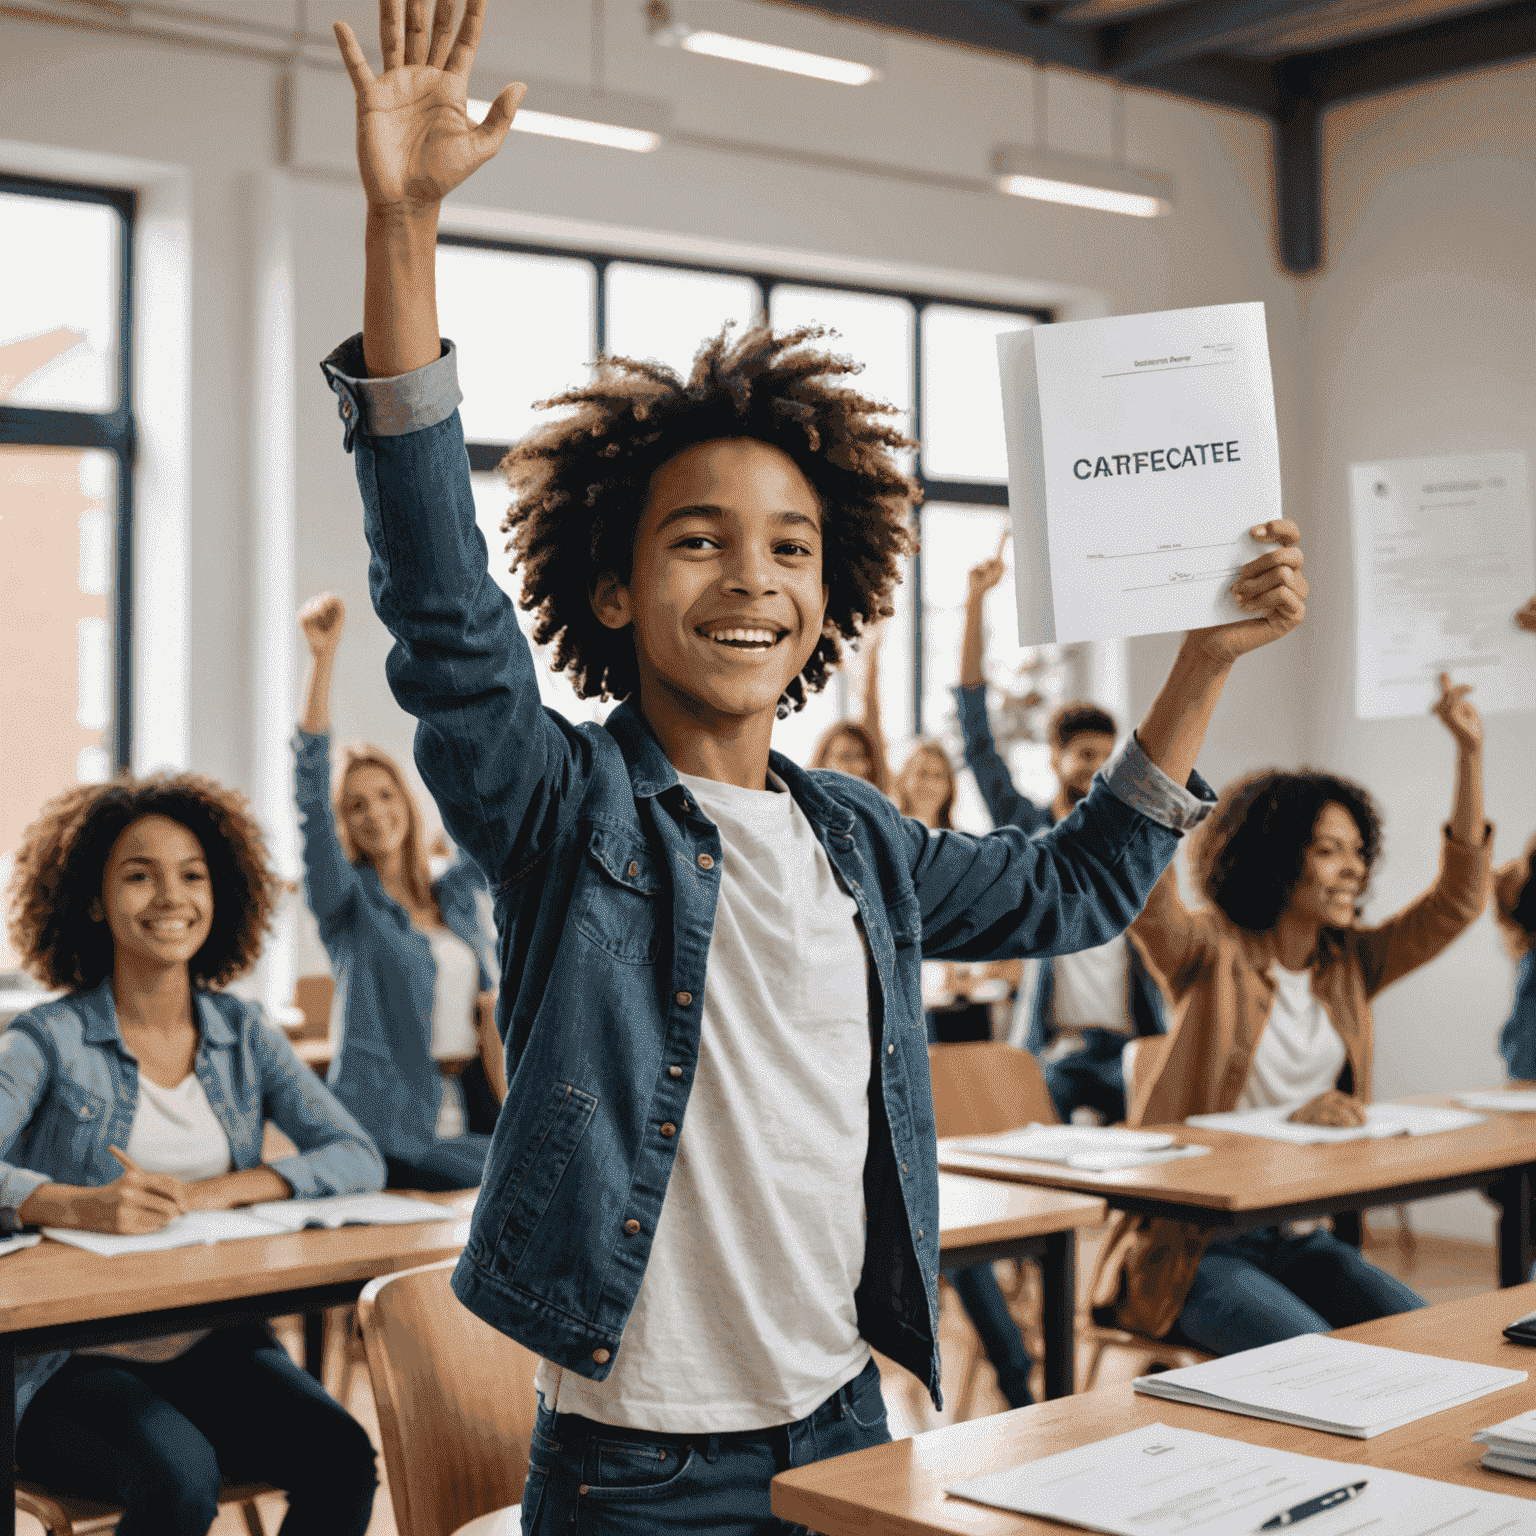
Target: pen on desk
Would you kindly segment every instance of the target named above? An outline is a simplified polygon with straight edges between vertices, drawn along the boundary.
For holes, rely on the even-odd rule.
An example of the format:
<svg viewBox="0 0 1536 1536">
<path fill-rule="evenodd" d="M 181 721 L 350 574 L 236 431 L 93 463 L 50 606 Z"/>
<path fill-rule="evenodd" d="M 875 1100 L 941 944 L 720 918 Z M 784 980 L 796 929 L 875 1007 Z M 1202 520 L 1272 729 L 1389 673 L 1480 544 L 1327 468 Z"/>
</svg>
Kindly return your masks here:
<svg viewBox="0 0 1536 1536">
<path fill-rule="evenodd" d="M 1293 1525 L 1312 1516 L 1333 1508 L 1358 1496 L 1368 1486 L 1365 1480 L 1327 1492 L 1281 1512 L 1256 1529 L 1261 1532 L 1279 1529 Z"/>
</svg>

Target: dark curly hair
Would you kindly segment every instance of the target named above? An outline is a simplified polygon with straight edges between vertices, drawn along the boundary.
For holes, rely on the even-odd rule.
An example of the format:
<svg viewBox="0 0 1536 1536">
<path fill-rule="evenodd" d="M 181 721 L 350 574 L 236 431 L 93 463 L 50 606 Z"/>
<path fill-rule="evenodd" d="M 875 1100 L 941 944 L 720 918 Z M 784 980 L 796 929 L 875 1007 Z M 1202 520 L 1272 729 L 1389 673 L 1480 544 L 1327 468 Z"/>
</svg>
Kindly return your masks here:
<svg viewBox="0 0 1536 1536">
<path fill-rule="evenodd" d="M 188 963 L 193 984 L 218 988 L 249 968 L 257 958 L 280 885 L 268 867 L 263 836 L 243 797 L 204 776 L 184 773 L 77 786 L 50 800 L 25 832 L 10 884 L 10 940 L 28 971 L 48 986 L 86 991 L 113 973 L 114 945 L 107 923 L 92 918 L 92 909 L 101 896 L 108 857 L 118 838 L 131 824 L 149 815 L 165 816 L 185 827 L 201 844 L 208 866 L 213 902 L 212 924 L 206 941 Z"/>
<path fill-rule="evenodd" d="M 894 411 L 834 381 L 859 371 L 859 365 L 809 345 L 827 333 L 812 325 L 781 332 L 757 324 L 733 340 L 729 324 L 700 348 L 687 381 L 661 363 L 623 358 L 600 358 L 592 381 L 541 403 L 541 408 L 569 408 L 570 413 L 535 430 L 512 448 L 499 466 L 516 498 L 501 525 L 523 573 L 521 606 L 536 613 L 535 642 L 555 645 L 554 670 L 568 670 L 578 696 L 624 698 L 637 690 L 639 679 L 632 632 L 608 630 L 592 612 L 589 595 L 604 572 L 629 580 L 635 533 L 655 471 L 689 447 L 720 439 L 752 439 L 778 448 L 794 462 L 814 488 L 823 512 L 823 579 L 829 590 L 825 631 L 803 669 L 787 688 L 778 713 L 786 715 L 822 687 L 841 656 L 840 644 L 894 611 L 889 596 L 899 577 L 898 559 L 917 547 L 907 516 L 921 494 L 893 457 L 911 442 L 883 418 Z"/>
<path fill-rule="evenodd" d="M 1318 818 L 1326 805 L 1337 802 L 1350 814 L 1360 832 L 1362 856 L 1368 875 L 1381 848 L 1381 820 L 1372 798 L 1361 785 L 1313 769 L 1294 772 L 1267 770 L 1236 781 L 1225 789 L 1200 837 L 1196 859 L 1197 879 L 1208 897 L 1236 926 L 1256 934 L 1271 931 L 1298 885 Z"/>
<path fill-rule="evenodd" d="M 1059 705 L 1047 722 L 1047 740 L 1050 747 L 1064 749 L 1075 736 L 1091 733 L 1106 734 L 1113 737 L 1117 734 L 1117 727 L 1113 717 L 1099 706 L 1081 701 L 1069 701 Z"/>
</svg>

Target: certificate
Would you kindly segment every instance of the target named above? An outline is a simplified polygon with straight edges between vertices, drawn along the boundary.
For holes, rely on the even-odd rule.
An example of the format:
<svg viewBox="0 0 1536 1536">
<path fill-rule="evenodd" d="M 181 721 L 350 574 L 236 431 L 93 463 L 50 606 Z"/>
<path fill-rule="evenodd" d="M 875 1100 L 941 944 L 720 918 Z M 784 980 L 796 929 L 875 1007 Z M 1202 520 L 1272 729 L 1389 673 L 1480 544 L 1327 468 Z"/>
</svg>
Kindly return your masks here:
<svg viewBox="0 0 1536 1536">
<path fill-rule="evenodd" d="M 1279 457 L 1263 304 L 1247 303 L 1042 326 L 999 337 L 1021 644 L 1072 642 L 1205 627 L 1245 617 L 1228 591 L 1240 567 L 1268 547 L 1249 538 L 1250 528 L 1281 516 Z"/>
<path fill-rule="evenodd" d="M 1501 452 L 1438 458 L 1376 461 L 1349 465 L 1356 599 L 1356 716 L 1363 720 L 1422 715 L 1435 703 L 1441 671 L 1475 687 L 1473 701 L 1482 713 L 1536 708 L 1536 660 L 1530 640 L 1515 629 L 1511 617 L 1536 589 L 1528 463 L 1523 452 Z"/>
</svg>

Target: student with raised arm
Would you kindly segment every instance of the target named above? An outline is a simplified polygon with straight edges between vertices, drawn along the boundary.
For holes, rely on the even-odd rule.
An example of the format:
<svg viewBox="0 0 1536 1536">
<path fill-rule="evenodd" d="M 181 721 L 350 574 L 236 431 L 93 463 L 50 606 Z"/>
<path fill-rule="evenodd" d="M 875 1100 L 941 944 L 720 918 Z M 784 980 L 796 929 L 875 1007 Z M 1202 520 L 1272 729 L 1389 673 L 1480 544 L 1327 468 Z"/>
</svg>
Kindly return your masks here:
<svg viewBox="0 0 1536 1536">
<path fill-rule="evenodd" d="M 1536 837 L 1531 838 L 1521 855 L 1493 871 L 1495 915 L 1517 969 L 1515 991 L 1511 1013 L 1500 1031 L 1499 1048 L 1511 1080 L 1536 1081 Z"/>
<path fill-rule="evenodd" d="M 390 1186 L 438 1192 L 478 1186 L 490 1145 L 490 1124 L 470 1125 L 471 1107 L 505 1095 L 501 1045 L 493 1023 L 494 980 L 488 965 L 492 950 L 477 901 L 484 879 L 460 853 L 436 881 L 430 878 L 420 809 L 395 762 L 377 746 L 350 747 L 333 794 L 330 754 L 330 681 L 345 621 L 343 599 L 328 592 L 308 601 L 298 618 L 312 655 L 304 712 L 294 742 L 305 890 L 334 973 L 341 1028 L 327 1083 L 370 1133 L 385 1156 Z"/>
<path fill-rule="evenodd" d="M 1132 929 L 1184 1011 L 1166 1054 L 1130 1108 L 1132 1124 L 1167 1124 L 1194 1114 L 1290 1106 L 1293 1122 L 1340 1126 L 1363 1125 L 1371 1094 L 1374 1035 L 1371 1001 L 1380 991 L 1440 953 L 1478 917 L 1486 898 L 1492 833 L 1483 814 L 1481 720 L 1461 687 L 1442 674 L 1437 714 L 1455 741 L 1456 759 L 1452 812 L 1440 841 L 1440 874 L 1421 896 L 1379 926 L 1360 925 L 1360 908 L 1381 841 L 1380 819 L 1368 793 L 1357 784 L 1320 772 L 1261 771 L 1228 787 L 1195 847 L 1198 878 L 1212 906 L 1192 913 L 1184 906 L 1171 871 L 1160 880 Z M 1120 1217 L 1102 1254 L 1093 1299 L 1122 1325 L 1160 1338 L 1171 1333 L 1213 1354 L 1227 1354 L 1305 1333 L 1326 1331 L 1423 1306 L 1421 1298 L 1325 1229 L 1300 1234 L 1275 1226 L 1212 1241 L 1200 1229 L 1170 1221 Z"/>
<path fill-rule="evenodd" d="M 862 640 L 863 708 L 861 718 L 839 720 L 824 732 L 815 746 L 809 766 L 815 769 L 834 769 L 864 780 L 885 794 L 892 794 L 893 788 L 882 723 L 880 687 L 880 650 L 883 642 L 884 622 L 873 625 Z"/>
<path fill-rule="evenodd" d="M 1125 1120 L 1126 1108 L 1122 1056 L 1127 1040 L 1165 1032 L 1163 995 L 1134 937 L 1134 931 L 1082 952 L 1045 959 L 1028 968 L 1016 1002 L 1012 1037 L 1037 1057 L 1059 1119 L 1068 1124 L 1077 1108 L 1091 1109 L 1105 1124 Z M 999 555 L 969 571 L 959 686 L 955 689 L 966 760 L 996 826 L 1013 825 L 1035 834 L 1065 819 L 1090 790 L 1096 773 L 1112 757 L 1116 732 L 1114 719 L 1097 705 L 1066 703 L 1053 712 L 1048 727 L 1051 766 L 1058 777 L 1058 791 L 1049 806 L 1040 806 L 1019 791 L 992 735 L 986 707 L 983 610 L 984 596 L 1001 582 L 1007 568 Z"/>
<path fill-rule="evenodd" d="M 153 1233 L 182 1213 L 379 1189 L 384 1163 L 361 1128 L 257 1009 L 221 988 L 255 962 L 276 891 L 259 830 L 241 797 L 198 775 L 182 774 L 75 787 L 49 803 L 23 837 L 10 889 L 12 943 L 29 972 L 66 995 L 17 1016 L 0 1038 L 0 1235 L 22 1224 L 125 1234 Z M 292 1360 L 265 1325 L 247 1324 L 22 1359 L 16 1370 L 17 1470 L 62 1493 L 124 1505 L 120 1536 L 204 1536 L 215 1519 L 222 1480 L 273 1483 L 289 1494 L 281 1536 L 364 1536 L 376 1485 L 373 1450 L 365 1431 Z M 297 1153 L 268 1164 L 261 1153 L 268 1119 L 291 1139 Z"/>
<path fill-rule="evenodd" d="M 470 0 L 456 38 L 451 8 L 386 1 L 377 79 L 348 27 L 336 29 L 357 94 L 359 160 L 368 203 L 364 330 L 326 359 L 362 492 L 374 605 L 396 638 L 387 669 L 397 699 L 418 718 L 416 758 L 448 828 L 495 888 L 510 1085 L 454 1291 L 475 1313 L 541 1356 L 540 1411 L 522 1509 L 525 1531 L 563 1534 L 575 1519 L 616 1531 L 774 1532 L 768 1485 L 776 1471 L 888 1439 L 873 1346 L 937 1387 L 938 1181 L 918 971 L 922 953 L 977 960 L 1100 944 L 1128 922 L 1209 796 L 1192 764 L 1232 662 L 1300 621 L 1305 589 L 1292 524 L 1262 530 L 1279 546 L 1246 566 L 1238 584 L 1249 617 L 1193 636 L 1135 740 L 1066 823 L 1038 841 L 1007 828 L 983 838 L 926 830 L 851 776 L 804 770 L 769 749 L 775 719 L 823 684 L 845 640 L 888 611 L 913 488 L 893 459 L 900 437 L 869 402 L 837 381 L 851 366 L 811 349 L 816 331 L 721 336 L 702 349 L 687 385 L 659 364 L 610 361 L 508 459 L 511 528 L 536 629 L 583 695 L 623 698 L 602 726 L 574 726 L 541 706 L 532 658 L 476 528 L 452 351 L 435 326 L 434 253 L 439 200 L 500 148 L 522 89 L 508 86 L 477 128 L 463 110 L 485 0 Z"/>
</svg>

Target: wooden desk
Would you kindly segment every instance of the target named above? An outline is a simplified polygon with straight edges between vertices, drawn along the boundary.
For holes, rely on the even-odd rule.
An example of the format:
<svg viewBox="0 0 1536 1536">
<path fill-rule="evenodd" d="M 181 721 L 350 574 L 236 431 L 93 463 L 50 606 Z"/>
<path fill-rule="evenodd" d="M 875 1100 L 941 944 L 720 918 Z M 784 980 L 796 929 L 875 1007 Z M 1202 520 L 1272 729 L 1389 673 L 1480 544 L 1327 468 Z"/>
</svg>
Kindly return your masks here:
<svg viewBox="0 0 1536 1536">
<path fill-rule="evenodd" d="M 298 1313 L 304 1314 L 307 1366 L 314 1375 L 320 1371 L 320 1324 L 324 1309 L 352 1304 L 366 1283 L 377 1276 L 456 1256 L 464 1245 L 476 1190 L 418 1197 L 445 1206 L 445 1220 L 418 1224 L 344 1227 L 107 1258 L 49 1240 L 0 1259 L 0 1533 L 14 1533 L 15 1365 L 17 1358 Z"/>
<path fill-rule="evenodd" d="M 1002 1258 L 1036 1260 L 1041 1270 L 1045 1393 L 1048 1399 L 1072 1395 L 1074 1388 L 1075 1342 L 1075 1228 L 1098 1225 L 1105 1219 L 1105 1201 L 1096 1197 L 1060 1193 L 996 1180 L 940 1174 L 940 1271 L 953 1271 Z"/>
<path fill-rule="evenodd" d="M 1469 1440 L 1474 1431 L 1536 1407 L 1535 1379 L 1363 1441 L 1135 1394 L 1128 1384 L 963 1423 L 781 1474 L 772 1481 L 772 1509 L 783 1520 L 800 1522 L 827 1536 L 925 1536 L 1063 1536 L 1063 1525 L 988 1508 L 943 1494 L 944 1484 L 1016 1465 L 1156 1422 L 1320 1457 L 1402 1470 L 1437 1479 L 1536 1499 L 1536 1485 L 1520 1477 L 1483 1470 L 1478 1461 L 1484 1447 Z M 1536 1307 L 1536 1284 L 1498 1291 L 1339 1331 L 1339 1336 L 1435 1356 L 1482 1362 L 1536 1373 L 1536 1350 L 1511 1344 L 1499 1334 L 1504 1325 Z"/>
<path fill-rule="evenodd" d="M 962 1151 L 942 1139 L 939 1143 L 940 1170 L 1098 1194 L 1114 1209 L 1170 1218 L 1228 1232 L 1267 1226 L 1288 1220 L 1356 1212 L 1468 1189 L 1482 1189 L 1499 1208 L 1498 1277 L 1502 1286 L 1520 1285 L 1530 1276 L 1533 1259 L 1531 1212 L 1533 1166 L 1536 1162 L 1536 1114 L 1490 1113 L 1482 1125 L 1424 1136 L 1387 1138 L 1323 1146 L 1297 1146 L 1234 1133 L 1174 1125 L 1147 1128 L 1172 1132 L 1181 1144 L 1203 1144 L 1213 1149 L 1208 1156 L 1103 1174 Z M 1448 1095 L 1423 1095 L 1405 1102 L 1453 1105 Z"/>
</svg>

